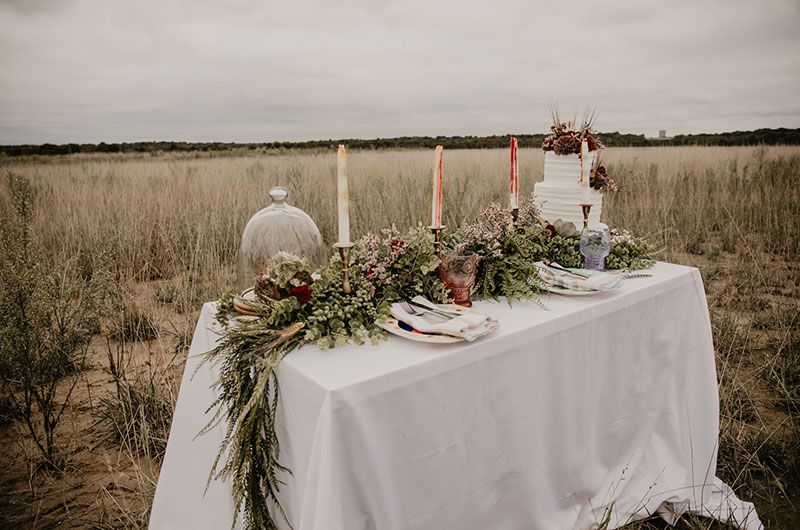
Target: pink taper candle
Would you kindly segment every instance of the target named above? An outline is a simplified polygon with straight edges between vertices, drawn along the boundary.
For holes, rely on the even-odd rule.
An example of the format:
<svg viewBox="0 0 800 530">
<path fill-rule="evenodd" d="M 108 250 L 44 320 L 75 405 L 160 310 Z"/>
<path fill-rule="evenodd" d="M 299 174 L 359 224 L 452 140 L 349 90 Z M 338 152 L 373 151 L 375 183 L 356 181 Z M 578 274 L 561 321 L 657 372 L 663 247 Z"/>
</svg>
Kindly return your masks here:
<svg viewBox="0 0 800 530">
<path fill-rule="evenodd" d="M 338 149 L 337 166 L 338 178 L 337 176 L 338 198 L 337 204 L 338 206 L 338 224 L 339 240 L 338 245 L 347 247 L 350 243 L 349 224 L 349 200 L 347 180 L 346 157 L 346 151 L 344 145 L 339 145 Z"/>
<path fill-rule="evenodd" d="M 443 168 L 443 146 L 437 146 L 435 152 L 435 156 L 433 176 L 432 212 L 432 228 L 442 228 L 442 190 Z"/>
<path fill-rule="evenodd" d="M 517 150 L 518 146 L 517 139 L 514 137 L 511 138 L 511 158 L 510 181 L 510 209 L 519 209 L 518 197 L 519 193 L 519 177 L 518 154 Z"/>
</svg>

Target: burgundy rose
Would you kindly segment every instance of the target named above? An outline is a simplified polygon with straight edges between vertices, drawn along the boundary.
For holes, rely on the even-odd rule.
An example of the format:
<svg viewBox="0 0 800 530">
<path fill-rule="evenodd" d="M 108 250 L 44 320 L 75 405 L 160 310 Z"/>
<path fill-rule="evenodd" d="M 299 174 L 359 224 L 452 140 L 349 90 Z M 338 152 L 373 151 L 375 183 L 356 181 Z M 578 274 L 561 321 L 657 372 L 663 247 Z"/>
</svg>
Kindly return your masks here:
<svg viewBox="0 0 800 530">
<path fill-rule="evenodd" d="M 557 230 L 554 225 L 550 224 L 549 224 L 545 226 L 545 230 L 549 232 L 550 236 L 551 237 L 555 237 L 557 234 Z"/>
<path fill-rule="evenodd" d="M 311 288 L 307 284 L 296 287 L 289 290 L 289 294 L 295 296 L 301 304 L 307 303 L 311 296 Z"/>
</svg>

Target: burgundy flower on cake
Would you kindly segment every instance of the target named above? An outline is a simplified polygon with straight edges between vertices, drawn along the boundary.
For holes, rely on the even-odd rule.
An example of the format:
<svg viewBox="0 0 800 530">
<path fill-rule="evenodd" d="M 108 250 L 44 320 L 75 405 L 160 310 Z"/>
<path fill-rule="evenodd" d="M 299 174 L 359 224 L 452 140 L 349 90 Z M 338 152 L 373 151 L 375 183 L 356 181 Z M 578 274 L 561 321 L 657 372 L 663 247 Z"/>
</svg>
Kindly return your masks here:
<svg viewBox="0 0 800 530">
<path fill-rule="evenodd" d="M 542 146 L 544 151 L 554 151 L 556 155 L 580 154 L 582 140 L 586 139 L 589 152 L 605 148 L 602 143 L 598 138 L 593 136 L 594 132 L 592 128 L 592 124 L 593 114 L 585 118 L 580 128 L 576 128 L 577 123 L 571 122 L 561 122 L 556 112 L 553 108 L 553 115 L 554 125 L 550 127 L 551 134 L 544 139 Z"/>
<path fill-rule="evenodd" d="M 600 165 L 595 168 L 593 168 L 590 177 L 590 186 L 597 191 L 606 192 L 613 192 L 617 191 L 617 184 L 610 177 L 609 179 L 605 166 Z"/>
<path fill-rule="evenodd" d="M 579 154 L 581 147 L 581 141 L 579 133 L 575 131 L 569 131 L 556 138 L 553 143 L 553 150 L 556 155 Z"/>
</svg>

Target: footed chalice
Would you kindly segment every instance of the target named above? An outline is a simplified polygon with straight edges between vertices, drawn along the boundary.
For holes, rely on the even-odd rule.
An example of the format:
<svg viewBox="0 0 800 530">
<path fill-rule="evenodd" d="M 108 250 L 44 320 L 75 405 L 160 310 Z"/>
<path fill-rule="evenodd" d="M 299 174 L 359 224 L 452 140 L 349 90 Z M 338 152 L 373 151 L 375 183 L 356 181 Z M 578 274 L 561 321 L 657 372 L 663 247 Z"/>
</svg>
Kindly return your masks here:
<svg viewBox="0 0 800 530">
<path fill-rule="evenodd" d="M 442 253 L 441 258 L 442 262 L 440 266 L 440 276 L 443 282 L 450 291 L 456 304 L 466 307 L 471 307 L 470 294 L 470 288 L 475 281 L 477 272 L 477 255 L 473 253 L 462 253 L 454 251 Z"/>
</svg>

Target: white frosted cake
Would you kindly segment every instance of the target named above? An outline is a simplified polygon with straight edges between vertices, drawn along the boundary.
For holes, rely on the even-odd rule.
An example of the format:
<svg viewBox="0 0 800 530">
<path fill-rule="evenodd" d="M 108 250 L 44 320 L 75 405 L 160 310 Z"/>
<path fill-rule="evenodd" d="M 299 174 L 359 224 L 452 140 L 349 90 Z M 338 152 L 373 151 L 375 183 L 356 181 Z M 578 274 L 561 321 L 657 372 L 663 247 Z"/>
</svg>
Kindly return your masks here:
<svg viewBox="0 0 800 530">
<path fill-rule="evenodd" d="M 580 230 L 583 226 L 583 217 L 581 204 L 585 203 L 584 194 L 587 195 L 592 206 L 589 217 L 589 227 L 597 227 L 604 226 L 600 222 L 602 206 L 602 193 L 593 189 L 583 189 L 581 185 L 581 163 L 578 154 L 557 155 L 552 151 L 547 151 L 545 155 L 544 172 L 544 181 L 534 184 L 534 200 L 541 210 L 541 217 L 550 223 L 560 219 L 564 221 L 571 222 Z M 596 156 L 596 151 L 589 151 L 586 162 L 587 168 L 591 168 Z"/>
</svg>

